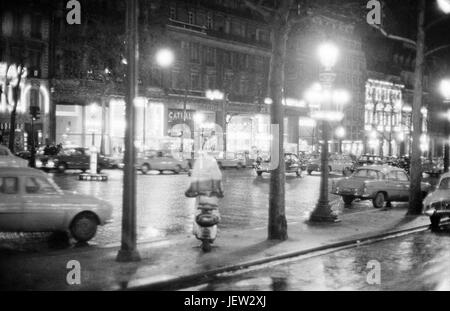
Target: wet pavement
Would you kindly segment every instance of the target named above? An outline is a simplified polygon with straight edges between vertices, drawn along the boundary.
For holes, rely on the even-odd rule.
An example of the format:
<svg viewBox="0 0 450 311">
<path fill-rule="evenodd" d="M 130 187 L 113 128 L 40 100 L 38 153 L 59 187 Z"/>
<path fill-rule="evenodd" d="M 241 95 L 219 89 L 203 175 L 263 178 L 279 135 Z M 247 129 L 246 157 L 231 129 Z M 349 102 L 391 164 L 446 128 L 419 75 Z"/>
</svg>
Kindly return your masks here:
<svg viewBox="0 0 450 311">
<path fill-rule="evenodd" d="M 450 290 L 450 228 L 448 226 L 436 234 L 428 231 L 345 250 L 306 259 L 293 261 L 278 265 L 263 266 L 258 270 L 245 273 L 241 272 L 229 274 L 225 277 L 220 277 L 210 283 L 197 286 L 188 290 L 213 291 L 284 291 L 325 290 L 330 291 L 349 290 L 368 291 L 389 290 L 402 291 L 435 290 Z"/>
</svg>

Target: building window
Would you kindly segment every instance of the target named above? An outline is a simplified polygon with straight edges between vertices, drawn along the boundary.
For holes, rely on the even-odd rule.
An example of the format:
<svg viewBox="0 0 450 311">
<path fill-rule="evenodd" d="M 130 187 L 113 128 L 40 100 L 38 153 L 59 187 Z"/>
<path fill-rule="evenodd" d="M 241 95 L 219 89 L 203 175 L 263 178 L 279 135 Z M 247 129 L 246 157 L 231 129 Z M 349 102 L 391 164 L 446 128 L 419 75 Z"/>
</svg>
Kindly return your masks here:
<svg viewBox="0 0 450 311">
<path fill-rule="evenodd" d="M 209 29 L 213 29 L 213 19 L 211 13 L 208 13 L 206 23 L 207 28 Z"/>
<path fill-rule="evenodd" d="M 188 23 L 191 24 L 195 24 L 195 16 L 193 12 L 191 11 L 189 11 L 188 16 Z"/>
<path fill-rule="evenodd" d="M 200 78 L 199 74 L 195 73 L 192 73 L 190 79 L 191 84 L 191 88 L 192 90 L 196 90 L 200 89 Z"/>
<path fill-rule="evenodd" d="M 170 14 L 169 12 L 170 19 L 175 20 L 176 20 L 177 16 L 176 15 L 176 8 L 172 6 L 170 8 Z"/>
<path fill-rule="evenodd" d="M 42 38 L 41 27 L 41 16 L 39 15 L 32 15 L 31 24 L 31 37 L 34 38 L 40 39 Z"/>
<path fill-rule="evenodd" d="M 249 81 L 246 79 L 242 79 L 240 84 L 240 88 L 239 93 L 242 95 L 249 95 Z"/>
<path fill-rule="evenodd" d="M 199 48 L 200 48 L 198 43 L 190 43 L 190 61 L 196 63 L 200 62 L 199 61 Z"/>
<path fill-rule="evenodd" d="M 231 54 L 230 52 L 225 51 L 223 55 L 223 59 L 224 67 L 226 68 L 230 68 L 232 67 Z"/>
<path fill-rule="evenodd" d="M 205 60 L 207 65 L 215 65 L 215 49 L 213 48 L 207 47 L 205 48 L 206 56 L 206 60 Z"/>
<path fill-rule="evenodd" d="M 30 50 L 28 51 L 29 55 L 29 70 L 28 74 L 32 77 L 39 77 L 40 75 L 41 56 L 41 52 L 38 50 Z"/>
<path fill-rule="evenodd" d="M 210 74 L 206 76 L 206 88 L 209 89 L 216 89 L 216 76 L 212 74 Z"/>
</svg>

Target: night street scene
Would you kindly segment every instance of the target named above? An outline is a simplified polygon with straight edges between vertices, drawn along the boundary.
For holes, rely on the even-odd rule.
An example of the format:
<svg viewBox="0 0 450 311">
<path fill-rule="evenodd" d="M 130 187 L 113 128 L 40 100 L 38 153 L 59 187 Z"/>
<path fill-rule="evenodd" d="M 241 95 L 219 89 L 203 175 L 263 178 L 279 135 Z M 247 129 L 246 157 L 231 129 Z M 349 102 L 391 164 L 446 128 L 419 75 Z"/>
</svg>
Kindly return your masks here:
<svg viewBox="0 0 450 311">
<path fill-rule="evenodd" d="M 174 310 L 270 309 L 275 307 L 269 292 L 450 291 L 450 0 L 6 0 L 0 3 L 0 291 L 33 291 L 175 292 Z"/>
</svg>

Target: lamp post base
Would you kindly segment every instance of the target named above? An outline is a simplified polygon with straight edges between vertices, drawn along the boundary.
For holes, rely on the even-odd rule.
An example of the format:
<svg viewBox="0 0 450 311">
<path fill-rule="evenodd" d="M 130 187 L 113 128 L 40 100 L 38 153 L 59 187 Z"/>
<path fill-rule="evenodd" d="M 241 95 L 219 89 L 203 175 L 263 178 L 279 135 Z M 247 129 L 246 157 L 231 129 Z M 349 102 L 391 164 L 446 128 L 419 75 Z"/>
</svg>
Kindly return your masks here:
<svg viewBox="0 0 450 311">
<path fill-rule="evenodd" d="M 319 202 L 311 215 L 309 219 L 310 222 L 335 223 L 340 222 L 340 219 L 339 219 L 337 214 L 333 211 L 332 211 L 331 207 L 328 202 Z"/>
<path fill-rule="evenodd" d="M 141 261 L 141 258 L 139 252 L 136 250 L 119 250 L 116 260 L 118 262 L 137 262 Z"/>
</svg>

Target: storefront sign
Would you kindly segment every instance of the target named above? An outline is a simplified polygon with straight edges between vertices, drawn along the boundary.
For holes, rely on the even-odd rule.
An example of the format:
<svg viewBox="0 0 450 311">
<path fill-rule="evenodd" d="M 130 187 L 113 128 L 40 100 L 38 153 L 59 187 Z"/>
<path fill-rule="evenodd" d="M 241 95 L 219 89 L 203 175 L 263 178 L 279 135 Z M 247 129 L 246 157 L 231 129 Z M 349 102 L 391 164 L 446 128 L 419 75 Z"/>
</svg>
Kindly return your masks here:
<svg viewBox="0 0 450 311">
<path fill-rule="evenodd" d="M 194 130 L 194 117 L 195 111 L 191 110 L 187 110 L 185 111 L 182 109 L 169 109 L 168 114 L 168 126 L 169 132 L 173 127 L 174 129 L 177 125 L 181 125 L 184 124 L 188 127 L 189 127 L 191 134 Z"/>
</svg>

